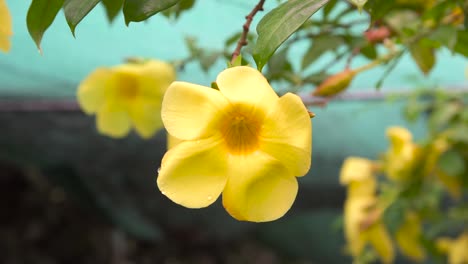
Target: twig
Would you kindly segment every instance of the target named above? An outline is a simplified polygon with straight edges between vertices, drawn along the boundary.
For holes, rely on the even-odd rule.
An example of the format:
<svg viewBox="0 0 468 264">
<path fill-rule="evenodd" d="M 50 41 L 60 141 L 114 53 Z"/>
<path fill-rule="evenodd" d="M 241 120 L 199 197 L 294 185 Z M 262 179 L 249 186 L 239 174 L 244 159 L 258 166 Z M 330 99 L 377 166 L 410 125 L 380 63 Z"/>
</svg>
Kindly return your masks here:
<svg viewBox="0 0 468 264">
<path fill-rule="evenodd" d="M 237 44 L 236 48 L 232 54 L 232 57 L 231 62 L 232 64 L 235 60 L 240 54 L 241 49 L 242 47 L 247 45 L 247 38 L 249 30 L 251 24 L 253 19 L 257 12 L 262 11 L 263 11 L 263 6 L 265 2 L 265 0 L 260 0 L 250 13 L 244 18 L 246 18 L 246 22 L 243 26 L 243 32 Z"/>
</svg>

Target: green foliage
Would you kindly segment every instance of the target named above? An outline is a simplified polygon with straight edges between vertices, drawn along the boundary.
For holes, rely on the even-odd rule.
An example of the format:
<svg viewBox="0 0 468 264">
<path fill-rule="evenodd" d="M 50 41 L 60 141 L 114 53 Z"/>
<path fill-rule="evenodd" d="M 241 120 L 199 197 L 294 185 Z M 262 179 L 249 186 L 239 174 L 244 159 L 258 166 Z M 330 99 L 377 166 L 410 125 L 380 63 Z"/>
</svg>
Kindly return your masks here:
<svg viewBox="0 0 468 264">
<path fill-rule="evenodd" d="M 74 36 L 75 34 L 75 28 L 86 15 L 101 1 L 99 0 L 65 0 L 63 7 L 66 19 L 71 31 Z"/>
<path fill-rule="evenodd" d="M 125 18 L 125 21 L 127 25 L 131 22 L 136 22 L 143 21 L 156 14 L 161 11 L 165 10 L 177 4 L 181 0 L 126 0 L 124 3 L 123 10 Z"/>
<path fill-rule="evenodd" d="M 47 29 L 52 23 L 63 4 L 64 0 L 33 0 L 29 8 L 27 16 L 27 24 L 28 30 L 31 36 L 35 42 L 39 50 L 41 50 L 41 44 L 42 38 L 44 34 Z"/>
<path fill-rule="evenodd" d="M 113 22 L 120 12 L 122 10 L 123 4 L 125 0 L 102 0 L 102 4 L 104 5 L 109 22 Z"/>
<path fill-rule="evenodd" d="M 327 0 L 291 0 L 274 9 L 262 18 L 257 27 L 258 38 L 253 51 L 253 56 L 259 70 L 261 70 L 268 60 L 283 42 L 287 39 L 316 12 L 325 4 L 329 1 Z"/>
</svg>

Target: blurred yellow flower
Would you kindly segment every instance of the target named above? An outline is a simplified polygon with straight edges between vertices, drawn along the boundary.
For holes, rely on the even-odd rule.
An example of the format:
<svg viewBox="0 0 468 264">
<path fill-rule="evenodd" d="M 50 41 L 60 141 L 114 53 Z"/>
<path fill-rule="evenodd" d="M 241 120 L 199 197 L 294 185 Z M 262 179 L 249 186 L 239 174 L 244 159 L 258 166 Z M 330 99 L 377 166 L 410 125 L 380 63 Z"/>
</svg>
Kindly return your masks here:
<svg viewBox="0 0 468 264">
<path fill-rule="evenodd" d="M 367 244 L 370 244 L 384 263 L 391 263 L 394 258 L 394 250 L 390 236 L 381 220 L 382 210 L 378 207 L 376 194 L 377 186 L 377 182 L 373 174 L 376 165 L 371 161 L 363 158 L 349 157 L 345 161 L 342 167 L 340 175 L 340 183 L 348 186 L 348 192 L 344 207 L 344 225 L 345 237 L 347 241 L 347 246 L 350 253 L 353 257 L 358 257 L 362 252 Z"/>
<path fill-rule="evenodd" d="M 10 38 L 13 33 L 12 30 L 12 19 L 6 3 L 6 0 L 0 0 L 0 50 L 6 52 L 10 50 L 11 46 L 9 38 Z"/>
<path fill-rule="evenodd" d="M 161 107 L 161 102 L 165 91 L 171 82 L 175 81 L 175 69 L 169 64 L 161 61 L 151 60 L 124 64 L 109 68 L 98 68 L 80 83 L 77 93 L 77 99 L 83 111 L 88 114 L 96 114 L 97 118 L 97 128 L 100 133 L 113 137 L 118 138 L 126 136 L 130 131 L 133 125 L 138 134 L 144 138 L 150 138 L 158 129 L 162 128 L 162 123 L 160 115 Z"/>
<path fill-rule="evenodd" d="M 407 212 L 403 223 L 397 230 L 395 235 L 396 241 L 402 253 L 406 256 L 417 262 L 422 262 L 425 258 L 425 252 L 420 240 L 422 232 L 421 224 L 419 218 L 416 214 L 411 212 Z"/>
<path fill-rule="evenodd" d="M 421 149 L 413 142 L 411 133 L 406 129 L 402 127 L 390 127 L 387 131 L 387 136 L 390 141 L 390 147 L 385 155 L 384 170 L 389 178 L 395 181 L 405 181 L 411 179 L 413 171 L 419 159 Z"/>
<path fill-rule="evenodd" d="M 437 246 L 440 250 L 448 255 L 448 264 L 464 264 L 468 263 L 468 231 L 467 230 L 456 239 L 444 238 L 439 238 L 437 241 Z"/>
<path fill-rule="evenodd" d="M 182 141 L 170 149 L 164 156 L 157 180 L 158 186 L 162 193 L 176 203 L 191 208 L 202 208 L 210 205 L 222 194 L 223 206 L 235 219 L 256 222 L 272 221 L 284 215 L 293 204 L 298 190 L 297 176 L 305 175 L 310 168 L 312 127 L 308 111 L 298 96 L 289 93 L 279 98 L 259 71 L 249 67 L 240 66 L 227 69 L 219 74 L 216 81 L 219 90 L 184 82 L 175 82 L 167 89 L 162 106 L 162 119 L 169 134 Z"/>
</svg>

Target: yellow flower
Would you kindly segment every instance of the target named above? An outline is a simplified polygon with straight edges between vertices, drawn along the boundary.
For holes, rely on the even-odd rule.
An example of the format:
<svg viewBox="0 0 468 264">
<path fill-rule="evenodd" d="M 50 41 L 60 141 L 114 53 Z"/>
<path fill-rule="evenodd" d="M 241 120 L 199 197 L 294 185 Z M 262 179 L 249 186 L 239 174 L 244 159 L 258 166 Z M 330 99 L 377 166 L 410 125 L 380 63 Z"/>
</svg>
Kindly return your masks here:
<svg viewBox="0 0 468 264">
<path fill-rule="evenodd" d="M 11 44 L 9 39 L 13 33 L 12 30 L 12 19 L 7 6 L 6 1 L 7 0 L 0 0 L 0 50 L 5 51 L 3 52 L 8 52 L 10 49 Z"/>
<path fill-rule="evenodd" d="M 412 176 L 413 170 L 417 164 L 420 154 L 420 148 L 412 142 L 412 135 L 407 129 L 400 127 L 390 127 L 387 131 L 387 136 L 390 140 L 390 147 L 385 156 L 385 171 L 387 176 L 394 181 L 402 181 L 409 180 Z"/>
<path fill-rule="evenodd" d="M 444 238 L 439 238 L 437 241 L 437 247 L 443 252 L 448 254 L 448 264 L 464 264 L 468 263 L 468 231 L 467 230 L 456 239 Z"/>
<path fill-rule="evenodd" d="M 164 97 L 162 107 L 162 118 L 168 133 L 182 141 L 167 152 L 164 157 L 157 181 L 158 186 L 162 193 L 176 203 L 189 208 L 202 208 L 210 205 L 222 194 L 223 205 L 235 219 L 258 222 L 271 221 L 283 216 L 293 204 L 298 190 L 297 176 L 305 175 L 310 168 L 312 127 L 309 115 L 299 96 L 289 93 L 279 98 L 261 73 L 252 68 L 240 66 L 227 69 L 219 74 L 216 81 L 219 90 L 183 82 L 174 82 L 168 89 Z"/>
<path fill-rule="evenodd" d="M 382 211 L 377 204 L 377 198 L 375 195 L 377 188 L 377 182 L 373 173 L 376 167 L 373 161 L 362 158 L 354 157 L 350 157 L 345 160 L 340 173 L 340 184 L 347 185 L 348 189 L 347 197 L 344 207 L 344 225 L 345 237 L 347 241 L 347 246 L 350 253 L 353 257 L 358 257 L 362 252 L 367 244 L 370 244 L 377 253 L 384 263 L 391 263 L 394 258 L 394 251 L 391 239 L 385 227 L 380 218 Z"/>
<path fill-rule="evenodd" d="M 420 220 L 418 216 L 415 213 L 409 212 L 405 214 L 405 219 L 402 225 L 397 230 L 395 235 L 396 241 L 402 252 L 402 253 L 410 258 L 414 261 L 421 262 L 425 259 L 425 253 L 424 249 L 421 244 L 420 237 L 422 232 Z"/>
<path fill-rule="evenodd" d="M 118 138 L 126 136 L 133 126 L 138 134 L 144 138 L 150 138 L 162 125 L 160 114 L 161 108 L 161 102 L 165 91 L 171 82 L 175 81 L 175 72 L 172 66 L 164 62 L 152 60 L 136 63 L 129 63 L 109 68 L 99 68 L 89 75 L 79 86 L 77 94 L 78 101 L 83 111 L 88 114 L 97 114 L 97 128 L 100 133 L 113 137 Z"/>
</svg>

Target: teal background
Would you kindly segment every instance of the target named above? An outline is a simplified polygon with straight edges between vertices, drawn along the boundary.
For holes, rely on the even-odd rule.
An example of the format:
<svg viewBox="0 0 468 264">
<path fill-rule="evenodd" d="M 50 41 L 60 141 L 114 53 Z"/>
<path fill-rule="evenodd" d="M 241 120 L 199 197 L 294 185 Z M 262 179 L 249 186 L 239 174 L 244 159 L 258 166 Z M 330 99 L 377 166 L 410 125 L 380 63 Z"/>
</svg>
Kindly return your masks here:
<svg viewBox="0 0 468 264">
<path fill-rule="evenodd" d="M 117 65 L 128 56 L 150 57 L 165 60 L 183 59 L 188 53 L 184 43 L 184 36 L 196 36 L 201 46 L 216 49 L 222 49 L 226 38 L 241 29 L 246 14 L 251 10 L 252 0 L 199 0 L 194 9 L 184 14 L 175 22 L 158 15 L 143 23 L 133 23 L 128 27 L 124 25 L 123 17 L 119 16 L 113 24 L 109 25 L 102 7 L 98 6 L 78 25 L 74 39 L 61 12 L 44 36 L 42 45 L 43 55 L 39 53 L 29 35 L 25 24 L 27 11 L 30 1 L 19 1 L 7 0 L 14 18 L 14 33 L 11 52 L 7 54 L 0 53 L 0 99 L 13 97 L 73 99 L 79 82 L 97 67 Z M 299 199 L 309 199 L 309 203 L 319 205 L 320 210 L 303 212 L 295 207 L 286 217 L 276 222 L 256 226 L 255 236 L 281 251 L 287 256 L 308 258 L 323 263 L 345 263 L 339 260 L 343 244 L 340 230 L 333 226 L 341 212 L 340 208 L 323 208 L 328 196 L 317 197 L 314 193 L 304 193 L 304 190 L 324 189 L 333 192 L 345 192 L 338 184 L 338 172 L 343 159 L 348 156 L 362 156 L 375 159 L 386 147 L 385 131 L 388 126 L 395 125 L 407 126 L 414 132 L 417 139 L 423 139 L 425 132 L 424 123 L 408 124 L 400 117 L 404 101 L 381 100 L 361 102 L 333 102 L 324 108 L 311 108 L 317 115 L 313 120 L 313 164 L 309 175 L 300 179 L 301 187 Z M 465 84 L 466 59 L 453 55 L 445 49 L 437 54 L 438 63 L 428 76 L 423 76 L 411 58 L 405 56 L 394 72 L 387 77 L 382 91 L 405 90 L 417 87 Z M 217 73 L 225 68 L 225 62 L 219 60 L 209 73 L 204 73 L 196 63 L 188 64 L 184 71 L 178 73 L 178 79 L 208 86 L 216 77 Z M 379 68 L 360 75 L 353 81 L 350 91 L 374 90 L 373 86 L 384 70 Z M 221 219 L 228 218 L 218 204 L 217 208 L 193 212 L 183 208 L 174 208 L 188 215 L 195 214 L 197 221 L 211 228 L 206 219 L 212 220 L 213 210 L 222 215 Z M 74 141 L 75 128 L 60 132 L 62 123 L 50 121 L 65 147 L 81 143 Z M 230 220 L 223 221 L 233 227 L 227 228 L 220 223 L 214 223 L 219 230 L 236 230 L 248 225 Z M 134 135 L 125 143 L 104 138 L 106 144 L 122 143 L 128 147 L 143 144 Z M 111 208 L 109 214 L 116 219 L 130 216 L 120 209 Z M 299 59 L 308 45 L 302 44 L 288 56 Z M 343 69 L 343 63 L 332 66 L 331 72 Z M 354 60 L 353 66 L 361 66 L 366 61 Z M 20 146 L 27 149 L 29 141 L 23 140 Z M 271 0 L 265 9 L 270 10 L 275 3 Z M 95 120 L 89 117 L 90 128 Z M 58 138 L 49 132 L 51 140 Z M 184 222 L 185 217 L 173 218 Z M 253 30 L 260 17 L 254 20 Z M 15 118 L 26 118 L 19 113 Z M 160 145 L 163 139 L 156 139 Z M 122 179 L 129 176 L 123 173 Z M 170 204 L 171 209 L 178 206 Z M 326 55 L 322 60 L 328 60 Z M 38 142 L 42 139 L 36 136 Z"/>
</svg>

